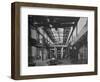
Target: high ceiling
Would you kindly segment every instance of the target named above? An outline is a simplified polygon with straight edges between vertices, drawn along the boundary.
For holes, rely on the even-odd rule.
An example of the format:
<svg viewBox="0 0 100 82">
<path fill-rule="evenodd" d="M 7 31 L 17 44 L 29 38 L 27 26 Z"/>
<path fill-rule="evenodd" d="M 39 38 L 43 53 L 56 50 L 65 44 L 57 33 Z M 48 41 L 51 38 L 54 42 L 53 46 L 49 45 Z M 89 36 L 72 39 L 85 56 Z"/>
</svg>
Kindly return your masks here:
<svg viewBox="0 0 100 82">
<path fill-rule="evenodd" d="M 49 36 L 53 43 L 58 44 L 62 44 L 66 43 L 67 38 L 68 40 L 69 35 L 72 30 L 76 25 L 80 17 L 69 17 L 55 16 L 44 16 L 32 15 L 27 16 L 29 17 L 29 24 L 33 26 L 35 29 L 39 28 L 43 28 L 43 29 L 47 34 Z"/>
</svg>

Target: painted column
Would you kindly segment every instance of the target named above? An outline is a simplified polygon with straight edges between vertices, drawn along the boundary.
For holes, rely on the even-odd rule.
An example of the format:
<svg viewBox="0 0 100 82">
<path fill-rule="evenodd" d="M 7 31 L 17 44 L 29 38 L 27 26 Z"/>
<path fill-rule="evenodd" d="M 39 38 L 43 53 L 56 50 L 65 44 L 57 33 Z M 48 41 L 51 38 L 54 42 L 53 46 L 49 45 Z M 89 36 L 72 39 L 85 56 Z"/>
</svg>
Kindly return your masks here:
<svg viewBox="0 0 100 82">
<path fill-rule="evenodd" d="M 61 60 L 63 57 L 63 46 L 61 49 Z"/>
</svg>

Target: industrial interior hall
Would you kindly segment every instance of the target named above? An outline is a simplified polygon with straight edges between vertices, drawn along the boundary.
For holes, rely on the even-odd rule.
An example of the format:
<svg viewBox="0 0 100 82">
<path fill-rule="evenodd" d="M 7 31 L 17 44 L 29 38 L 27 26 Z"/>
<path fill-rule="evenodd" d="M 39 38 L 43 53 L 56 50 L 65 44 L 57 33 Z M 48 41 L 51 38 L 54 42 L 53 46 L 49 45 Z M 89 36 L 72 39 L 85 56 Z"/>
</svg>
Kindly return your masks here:
<svg viewBox="0 0 100 82">
<path fill-rule="evenodd" d="M 63 65 L 84 64 L 88 64 L 88 19 L 87 17 L 83 17 L 59 16 L 55 16 L 37 15 L 28 15 L 28 66 L 46 66 L 59 65 Z"/>
</svg>

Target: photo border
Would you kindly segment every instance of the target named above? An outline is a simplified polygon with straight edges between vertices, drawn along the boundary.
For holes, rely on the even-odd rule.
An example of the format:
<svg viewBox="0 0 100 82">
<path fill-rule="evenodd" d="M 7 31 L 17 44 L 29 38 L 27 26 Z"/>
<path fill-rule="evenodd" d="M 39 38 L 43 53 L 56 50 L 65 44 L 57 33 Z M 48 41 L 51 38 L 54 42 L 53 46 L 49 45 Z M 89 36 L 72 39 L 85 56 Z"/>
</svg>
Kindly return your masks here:
<svg viewBox="0 0 100 82">
<path fill-rule="evenodd" d="M 91 75 L 97 75 L 97 7 L 85 6 L 68 5 L 64 5 L 50 4 L 33 3 L 20 2 L 15 2 L 11 4 L 11 78 L 16 80 L 27 79 L 31 79 L 46 78 L 62 77 L 76 76 Z M 24 76 L 20 75 L 20 33 L 21 35 L 20 30 L 20 8 L 25 6 L 26 7 L 37 7 L 42 8 L 40 7 L 45 8 L 51 8 L 66 9 L 70 9 L 83 10 L 94 11 L 95 16 L 94 17 L 94 56 L 95 54 L 94 61 L 95 59 L 94 64 L 95 65 L 94 68 L 95 69 L 94 72 L 85 72 L 71 73 L 67 73 L 51 74 L 35 75 L 26 75 Z"/>
</svg>

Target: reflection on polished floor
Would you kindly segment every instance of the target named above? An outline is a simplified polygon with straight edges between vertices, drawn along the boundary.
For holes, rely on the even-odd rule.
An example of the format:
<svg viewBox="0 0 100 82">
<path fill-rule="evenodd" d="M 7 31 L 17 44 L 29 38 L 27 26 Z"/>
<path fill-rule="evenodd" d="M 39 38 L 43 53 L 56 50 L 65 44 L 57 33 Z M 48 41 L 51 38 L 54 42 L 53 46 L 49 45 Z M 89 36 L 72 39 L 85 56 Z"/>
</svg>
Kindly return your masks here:
<svg viewBox="0 0 100 82">
<path fill-rule="evenodd" d="M 28 66 L 44 66 L 59 65 L 63 65 L 80 64 L 87 64 L 88 62 L 88 18 L 86 17 L 72 17 L 54 16 L 45 16 L 33 15 L 29 15 L 28 18 Z"/>
<path fill-rule="evenodd" d="M 62 65 L 71 64 L 70 60 L 64 60 L 66 59 L 61 60 L 58 60 L 58 62 L 55 61 L 54 63 L 52 59 L 52 63 L 48 61 L 50 61 L 51 60 L 47 60 L 41 61 L 43 60 L 38 60 L 34 61 L 36 66 L 43 66 L 56 65 Z"/>
</svg>

